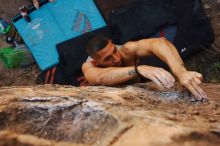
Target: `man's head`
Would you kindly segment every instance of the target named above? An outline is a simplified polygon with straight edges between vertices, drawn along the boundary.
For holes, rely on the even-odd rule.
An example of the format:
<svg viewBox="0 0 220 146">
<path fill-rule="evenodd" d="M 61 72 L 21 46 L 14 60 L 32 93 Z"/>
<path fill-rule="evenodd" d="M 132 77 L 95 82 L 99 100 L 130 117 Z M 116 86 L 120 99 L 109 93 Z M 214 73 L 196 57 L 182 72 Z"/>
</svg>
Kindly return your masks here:
<svg viewBox="0 0 220 146">
<path fill-rule="evenodd" d="M 99 65 L 106 67 L 117 67 L 122 65 L 122 62 L 121 55 L 114 44 L 113 44 L 111 40 L 103 36 L 91 36 L 93 37 L 89 38 L 88 43 L 86 49 L 87 53 L 95 60 L 96 60 Z"/>
</svg>

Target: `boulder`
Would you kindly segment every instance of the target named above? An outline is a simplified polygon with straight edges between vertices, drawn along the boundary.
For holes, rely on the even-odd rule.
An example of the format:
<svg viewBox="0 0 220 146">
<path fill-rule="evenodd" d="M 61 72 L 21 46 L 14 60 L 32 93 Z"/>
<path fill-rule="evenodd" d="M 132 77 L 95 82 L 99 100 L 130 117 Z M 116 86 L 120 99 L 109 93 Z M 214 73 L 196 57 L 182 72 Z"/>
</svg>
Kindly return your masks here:
<svg viewBox="0 0 220 146">
<path fill-rule="evenodd" d="M 50 146 L 54 145 L 59 146 L 117 146 L 176 146 L 192 146 L 196 145 L 205 146 L 216 146 L 220 144 L 220 84 L 203 84 L 202 87 L 206 91 L 209 98 L 207 101 L 201 102 L 195 101 L 190 93 L 178 85 L 171 89 L 160 89 L 151 83 L 147 83 L 116 87 L 94 86 L 87 87 L 55 86 L 48 85 L 19 87 L 0 87 L 0 146 L 19 146 L 23 145 L 34 146 Z"/>
</svg>

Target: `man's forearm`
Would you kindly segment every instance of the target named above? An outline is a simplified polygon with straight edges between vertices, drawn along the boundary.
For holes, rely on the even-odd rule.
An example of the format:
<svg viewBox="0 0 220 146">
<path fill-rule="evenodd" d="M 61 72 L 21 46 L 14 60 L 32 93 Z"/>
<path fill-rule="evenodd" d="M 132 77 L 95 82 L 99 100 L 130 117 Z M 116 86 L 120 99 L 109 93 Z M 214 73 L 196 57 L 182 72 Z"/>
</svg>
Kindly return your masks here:
<svg viewBox="0 0 220 146">
<path fill-rule="evenodd" d="M 90 83 L 97 85 L 114 85 L 121 84 L 132 79 L 136 78 L 137 76 L 136 72 L 135 71 L 134 67 L 110 67 L 112 68 L 108 68 L 100 70 L 98 74 L 99 76 L 95 79 L 97 80 L 95 80 Z"/>
</svg>

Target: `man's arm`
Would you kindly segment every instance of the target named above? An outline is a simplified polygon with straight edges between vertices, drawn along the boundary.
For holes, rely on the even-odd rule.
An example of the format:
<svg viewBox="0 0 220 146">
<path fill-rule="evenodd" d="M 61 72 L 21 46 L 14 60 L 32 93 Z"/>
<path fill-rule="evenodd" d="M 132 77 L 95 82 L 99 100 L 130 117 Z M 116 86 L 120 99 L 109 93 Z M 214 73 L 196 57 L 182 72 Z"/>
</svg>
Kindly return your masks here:
<svg viewBox="0 0 220 146">
<path fill-rule="evenodd" d="M 91 63 L 89 62 L 85 62 L 82 67 L 83 72 L 85 77 L 88 81 L 90 84 L 95 85 L 116 85 L 121 84 L 132 79 L 136 78 L 137 76 L 136 72 L 135 71 L 134 67 L 116 67 L 100 68 L 95 66 Z"/>
<path fill-rule="evenodd" d="M 127 42 L 121 50 L 123 55 L 123 58 L 135 58 L 146 57 L 151 55 L 155 55 L 168 65 L 174 74 L 174 76 L 175 74 L 178 78 L 179 72 L 186 71 L 184 64 L 176 49 L 173 45 L 173 44 L 168 41 L 167 39 L 163 38 L 155 38 L 151 39 L 143 39 L 139 41 L 133 42 Z"/>
<path fill-rule="evenodd" d="M 158 57 L 164 62 L 168 65 L 174 74 L 178 79 L 181 85 L 185 86 L 187 89 L 191 91 L 191 93 L 195 95 L 196 99 L 200 100 L 203 98 L 207 98 L 207 96 L 203 90 L 198 86 L 201 82 L 202 78 L 202 75 L 196 72 L 187 71 L 181 58 L 173 44 L 168 41 L 167 39 L 163 38 L 157 38 L 153 39 L 145 39 L 135 42 L 130 42 L 125 44 L 121 51 L 125 59 L 126 58 L 136 58 L 145 57 L 150 55 L 154 55 Z M 144 73 L 144 71 L 140 68 L 139 70 Z"/>
<path fill-rule="evenodd" d="M 137 77 L 137 74 L 134 66 L 130 67 L 113 67 L 103 68 L 95 67 L 92 63 L 88 62 L 87 62 L 85 63 L 84 63 L 82 68 L 85 76 L 89 83 L 93 85 L 115 85 L 123 83 Z M 150 79 L 159 86 L 162 87 L 170 88 L 171 87 L 174 85 L 175 80 L 170 73 L 165 70 L 161 68 L 160 68 L 144 65 L 137 67 L 143 71 L 144 76 Z"/>
</svg>

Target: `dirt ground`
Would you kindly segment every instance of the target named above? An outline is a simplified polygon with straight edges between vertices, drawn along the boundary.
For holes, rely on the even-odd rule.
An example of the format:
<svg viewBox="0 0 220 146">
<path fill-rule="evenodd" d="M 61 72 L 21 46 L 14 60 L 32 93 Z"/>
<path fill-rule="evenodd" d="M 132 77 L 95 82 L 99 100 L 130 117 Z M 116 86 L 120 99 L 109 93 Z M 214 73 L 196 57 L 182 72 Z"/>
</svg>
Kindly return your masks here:
<svg viewBox="0 0 220 146">
<path fill-rule="evenodd" d="M 211 48 L 205 49 L 205 50 L 194 57 L 186 61 L 186 66 L 188 69 L 197 71 L 201 72 L 204 76 L 204 81 L 206 82 L 215 83 L 219 83 L 220 81 L 220 48 L 219 50 L 220 42 L 220 30 L 219 21 L 220 11 L 219 6 L 220 8 L 220 3 L 216 0 L 203 0 L 206 10 L 210 18 L 213 27 L 215 32 L 216 40 L 213 44 Z M 43 83 L 37 78 L 40 72 L 40 71 L 37 65 L 35 64 L 25 68 L 12 69 L 8 69 L 4 68 L 0 61 L 0 86 L 10 86 L 14 85 L 16 86 L 31 85 L 35 85 Z M 29 0 L 1 0 L 0 5 L 0 18 L 2 18 L 10 22 L 11 18 L 17 14 L 19 13 L 18 8 L 18 7 L 22 5 L 29 6 L 32 4 Z M 4 47 L 9 46 L 6 42 L 5 44 L 4 36 L 0 36 L 0 48 Z"/>
<path fill-rule="evenodd" d="M 40 72 L 37 65 L 35 64 L 25 68 L 10 69 L 6 69 L 0 61 L 0 86 L 9 86 L 16 85 L 14 86 L 29 85 L 34 85 L 38 84 L 36 82 L 37 77 Z M 30 6 L 32 3 L 28 0 L 1 0 L 0 5 L 0 17 L 8 22 L 16 15 L 19 13 L 18 7 L 23 5 L 26 6 Z M 5 48 L 3 47 L 11 46 L 5 42 L 5 36 L 1 35 L 3 36 L 0 36 L 0 48 Z"/>
</svg>

